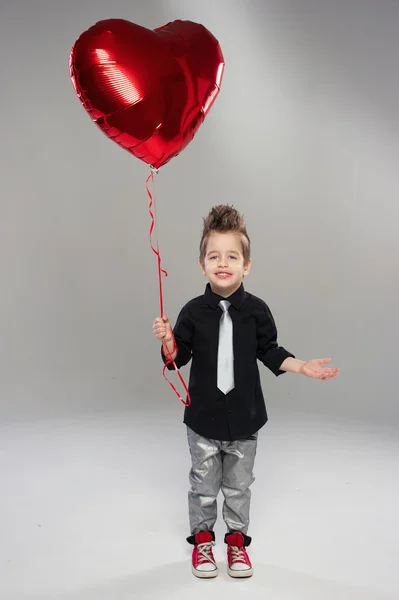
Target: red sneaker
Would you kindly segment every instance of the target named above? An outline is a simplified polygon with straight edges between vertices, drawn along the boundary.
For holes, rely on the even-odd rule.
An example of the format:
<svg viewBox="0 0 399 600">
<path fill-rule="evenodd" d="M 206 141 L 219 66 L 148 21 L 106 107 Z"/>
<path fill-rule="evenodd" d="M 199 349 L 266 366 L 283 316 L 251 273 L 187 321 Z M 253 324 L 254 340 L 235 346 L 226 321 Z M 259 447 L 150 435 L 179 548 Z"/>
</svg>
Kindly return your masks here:
<svg viewBox="0 0 399 600">
<path fill-rule="evenodd" d="M 238 532 L 230 535 L 226 536 L 228 561 L 228 573 L 231 577 L 238 578 L 243 578 L 253 576 L 253 569 L 244 544 L 244 536 Z"/>
<path fill-rule="evenodd" d="M 195 576 L 201 578 L 212 578 L 218 576 L 218 569 L 213 555 L 212 548 L 216 543 L 212 540 L 212 535 L 208 530 L 203 532 L 200 532 L 195 535 L 195 546 L 192 553 L 192 571 Z"/>
</svg>

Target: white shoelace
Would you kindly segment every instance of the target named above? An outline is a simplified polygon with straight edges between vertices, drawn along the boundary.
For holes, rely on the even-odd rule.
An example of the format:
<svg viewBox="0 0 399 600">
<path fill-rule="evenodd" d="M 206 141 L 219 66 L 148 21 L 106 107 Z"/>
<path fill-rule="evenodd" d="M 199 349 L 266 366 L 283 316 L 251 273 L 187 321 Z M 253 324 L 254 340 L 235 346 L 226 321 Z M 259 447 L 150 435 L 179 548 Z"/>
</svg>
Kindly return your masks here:
<svg viewBox="0 0 399 600">
<path fill-rule="evenodd" d="M 230 546 L 232 553 L 232 563 L 238 562 L 242 562 L 246 564 L 247 564 L 245 558 L 244 552 L 242 548 L 235 546 Z"/>
<path fill-rule="evenodd" d="M 204 544 L 199 544 L 197 547 L 199 555 L 198 558 L 198 564 L 201 564 L 205 562 L 209 562 L 216 566 L 216 562 L 212 556 L 212 548 L 215 544 L 215 542 L 211 541 L 213 542 L 202 543 Z"/>
</svg>

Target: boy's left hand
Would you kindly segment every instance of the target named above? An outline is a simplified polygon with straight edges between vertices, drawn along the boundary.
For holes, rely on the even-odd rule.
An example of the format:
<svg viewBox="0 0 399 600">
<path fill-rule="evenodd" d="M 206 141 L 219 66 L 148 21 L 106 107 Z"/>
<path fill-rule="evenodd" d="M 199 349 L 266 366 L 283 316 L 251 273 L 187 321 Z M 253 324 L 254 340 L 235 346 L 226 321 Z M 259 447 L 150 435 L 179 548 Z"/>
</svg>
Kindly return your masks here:
<svg viewBox="0 0 399 600">
<path fill-rule="evenodd" d="M 327 368 L 322 365 L 331 362 L 332 358 L 326 358 L 324 359 L 313 359 L 308 361 L 304 363 L 300 369 L 300 373 L 312 378 L 315 378 L 325 380 L 334 377 L 338 376 L 340 372 L 340 368 Z"/>
</svg>

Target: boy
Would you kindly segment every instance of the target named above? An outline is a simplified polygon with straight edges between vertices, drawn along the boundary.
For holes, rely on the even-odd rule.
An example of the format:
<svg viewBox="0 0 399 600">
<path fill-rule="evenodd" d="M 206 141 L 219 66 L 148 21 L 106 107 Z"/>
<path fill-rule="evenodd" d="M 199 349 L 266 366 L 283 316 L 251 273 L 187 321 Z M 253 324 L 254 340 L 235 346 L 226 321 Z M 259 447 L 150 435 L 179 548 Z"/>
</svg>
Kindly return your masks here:
<svg viewBox="0 0 399 600">
<path fill-rule="evenodd" d="M 189 383 L 191 405 L 185 409 L 184 416 L 192 462 L 190 473 L 189 514 L 191 534 L 186 540 L 194 546 L 192 554 L 192 573 L 201 578 L 217 577 L 218 569 L 212 551 L 215 540 L 213 528 L 217 517 L 217 495 L 221 489 L 224 496 L 223 517 L 228 529 L 224 540 L 227 545 L 228 572 L 231 577 L 250 577 L 254 572 L 246 549 L 252 539 L 247 535 L 251 492 L 249 488 L 254 481 L 253 468 L 259 431 L 268 420 L 260 380 L 257 359 L 261 361 L 277 376 L 289 371 L 324 380 L 338 375 L 340 370 L 323 367 L 332 359 L 299 360 L 277 343 L 277 332 L 273 316 L 264 301 L 244 290 L 243 279 L 249 273 L 251 266 L 250 241 L 243 218 L 234 208 L 227 205 L 220 205 L 213 208 L 204 221 L 199 260 L 201 271 L 209 280 L 204 294 L 191 300 L 182 308 L 173 331 L 167 317 L 154 319 L 153 330 L 155 337 L 162 342 L 162 355 L 164 362 L 173 358 L 178 368 L 192 360 Z M 168 369 L 174 369 L 173 363 L 169 362 Z M 173 335 L 178 349 L 174 350 Z"/>
</svg>

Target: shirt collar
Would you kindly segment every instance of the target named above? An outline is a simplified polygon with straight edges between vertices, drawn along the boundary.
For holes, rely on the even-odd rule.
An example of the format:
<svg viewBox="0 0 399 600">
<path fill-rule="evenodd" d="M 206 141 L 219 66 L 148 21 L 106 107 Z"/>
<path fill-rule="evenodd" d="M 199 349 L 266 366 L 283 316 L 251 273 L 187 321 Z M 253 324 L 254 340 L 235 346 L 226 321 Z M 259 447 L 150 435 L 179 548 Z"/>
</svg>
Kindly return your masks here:
<svg viewBox="0 0 399 600">
<path fill-rule="evenodd" d="M 205 290 L 204 297 L 207 303 L 211 308 L 215 309 L 218 307 L 220 300 L 228 300 L 234 308 L 238 310 L 240 309 L 245 299 L 245 290 L 242 282 L 240 286 L 233 294 L 231 294 L 227 299 L 213 292 L 210 286 L 210 283 L 208 283 Z"/>
</svg>

